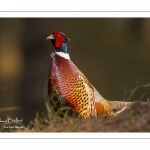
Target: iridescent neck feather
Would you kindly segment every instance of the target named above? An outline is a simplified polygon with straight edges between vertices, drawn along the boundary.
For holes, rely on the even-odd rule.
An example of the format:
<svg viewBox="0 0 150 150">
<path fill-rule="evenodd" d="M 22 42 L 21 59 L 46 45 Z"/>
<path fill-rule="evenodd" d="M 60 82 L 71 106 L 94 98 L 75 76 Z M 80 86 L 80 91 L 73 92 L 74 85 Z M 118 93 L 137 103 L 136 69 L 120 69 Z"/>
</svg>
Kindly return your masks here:
<svg viewBox="0 0 150 150">
<path fill-rule="evenodd" d="M 59 48 L 56 48 L 56 46 L 53 53 L 58 55 L 66 59 L 70 60 L 70 58 L 67 47 L 67 43 L 63 43 Z"/>
</svg>

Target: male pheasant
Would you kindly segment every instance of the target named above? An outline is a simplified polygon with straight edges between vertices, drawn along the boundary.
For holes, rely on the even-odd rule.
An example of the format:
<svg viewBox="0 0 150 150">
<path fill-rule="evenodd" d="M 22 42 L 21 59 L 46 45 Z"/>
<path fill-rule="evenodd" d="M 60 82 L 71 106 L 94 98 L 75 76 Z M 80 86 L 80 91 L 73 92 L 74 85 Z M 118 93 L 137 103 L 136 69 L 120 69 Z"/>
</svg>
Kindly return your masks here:
<svg viewBox="0 0 150 150">
<path fill-rule="evenodd" d="M 54 48 L 54 50 L 51 56 L 52 58 L 49 72 L 48 83 L 48 91 L 50 99 L 50 101 L 56 109 L 56 103 L 57 105 L 57 109 L 62 108 L 66 106 L 73 108 L 75 112 L 79 114 L 84 118 L 88 118 L 91 116 L 95 117 L 98 115 L 113 115 L 118 114 L 131 106 L 131 105 L 135 103 L 133 102 L 109 101 L 109 100 L 104 99 L 89 81 L 86 76 L 82 73 L 70 59 L 70 57 L 68 51 L 67 43 L 70 39 L 71 38 L 61 32 L 56 31 L 46 38 L 51 40 L 51 46 L 55 47 Z M 112 111 L 117 109 L 117 112 Z"/>
</svg>

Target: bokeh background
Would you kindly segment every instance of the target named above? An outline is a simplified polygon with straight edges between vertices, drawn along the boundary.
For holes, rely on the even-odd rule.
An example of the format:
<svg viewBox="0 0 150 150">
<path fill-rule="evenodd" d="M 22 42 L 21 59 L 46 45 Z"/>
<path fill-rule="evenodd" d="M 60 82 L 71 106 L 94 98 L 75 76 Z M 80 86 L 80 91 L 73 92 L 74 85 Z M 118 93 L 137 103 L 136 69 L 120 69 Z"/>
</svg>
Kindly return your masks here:
<svg viewBox="0 0 150 150">
<path fill-rule="evenodd" d="M 125 99 L 128 92 L 134 87 L 138 85 L 150 83 L 150 18 L 0 18 L 0 108 L 20 106 L 21 110 L 11 111 L 0 111 L 0 118 L 6 118 L 7 116 L 23 118 L 25 124 L 27 125 L 30 120 L 34 119 L 37 111 L 40 113 L 45 112 L 46 114 L 45 100 L 47 97 L 47 80 L 50 63 L 50 55 L 53 49 L 50 45 L 50 41 L 46 41 L 46 37 L 50 35 L 52 32 L 58 30 L 72 37 L 68 45 L 69 47 L 69 52 L 72 60 L 76 65 L 88 78 L 101 94 L 101 95 L 107 99 L 116 100 L 121 100 Z"/>
</svg>

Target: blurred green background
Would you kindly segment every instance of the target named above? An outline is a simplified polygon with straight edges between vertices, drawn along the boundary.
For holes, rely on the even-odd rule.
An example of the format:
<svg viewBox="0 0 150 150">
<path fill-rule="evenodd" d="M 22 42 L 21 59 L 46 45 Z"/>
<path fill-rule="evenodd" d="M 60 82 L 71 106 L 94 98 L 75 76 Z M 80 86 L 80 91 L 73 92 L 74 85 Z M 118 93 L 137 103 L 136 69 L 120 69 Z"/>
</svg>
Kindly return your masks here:
<svg viewBox="0 0 150 150">
<path fill-rule="evenodd" d="M 133 87 L 138 85 L 150 83 L 150 18 L 1 18 L 0 21 L 0 108 L 3 108 L 13 106 L 20 106 L 22 110 L 14 111 L 6 111 L 0 112 L 0 118 L 6 118 L 7 116 L 23 118 L 26 125 L 31 119 L 35 118 L 36 111 L 40 112 L 46 112 L 44 100 L 47 93 L 47 87 L 46 85 L 50 62 L 50 55 L 53 49 L 50 45 L 50 41 L 46 41 L 46 37 L 50 35 L 53 31 L 58 30 L 72 37 L 68 45 L 69 47 L 69 52 L 72 60 L 81 71 L 87 76 L 90 81 L 97 89 L 104 98 L 114 100 L 121 100 L 125 98 L 125 92 Z"/>
</svg>

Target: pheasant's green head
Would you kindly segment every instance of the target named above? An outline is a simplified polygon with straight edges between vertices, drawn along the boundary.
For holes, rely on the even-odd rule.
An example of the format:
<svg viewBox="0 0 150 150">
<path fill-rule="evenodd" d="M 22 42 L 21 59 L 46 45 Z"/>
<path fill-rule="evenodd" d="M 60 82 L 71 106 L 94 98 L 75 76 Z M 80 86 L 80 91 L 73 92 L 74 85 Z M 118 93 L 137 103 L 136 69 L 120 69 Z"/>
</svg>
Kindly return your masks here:
<svg viewBox="0 0 150 150">
<path fill-rule="evenodd" d="M 70 37 L 61 32 L 57 31 L 55 31 L 51 34 L 53 35 L 51 35 L 46 38 L 51 40 L 51 47 L 52 45 L 55 49 L 55 51 L 58 51 L 65 52 L 66 54 L 67 50 L 67 42 L 71 40 Z"/>
</svg>

